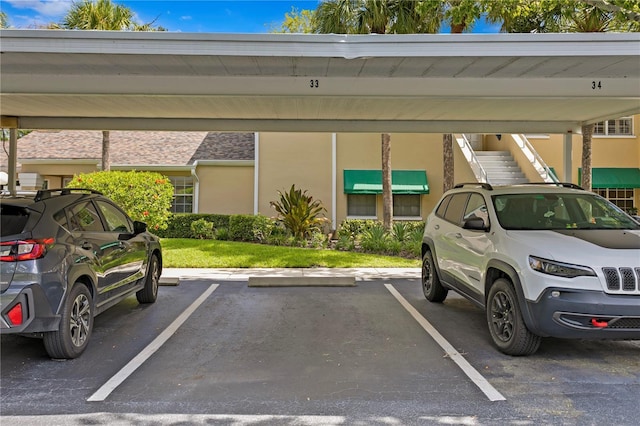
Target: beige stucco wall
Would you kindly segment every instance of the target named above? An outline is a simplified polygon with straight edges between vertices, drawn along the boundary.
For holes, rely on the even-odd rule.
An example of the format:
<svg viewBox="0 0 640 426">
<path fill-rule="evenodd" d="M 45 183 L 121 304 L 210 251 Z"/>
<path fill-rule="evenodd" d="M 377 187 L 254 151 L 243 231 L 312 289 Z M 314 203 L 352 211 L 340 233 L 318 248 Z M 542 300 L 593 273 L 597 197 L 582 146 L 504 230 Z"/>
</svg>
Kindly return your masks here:
<svg viewBox="0 0 640 426">
<path fill-rule="evenodd" d="M 635 168 L 640 167 L 640 137 L 592 137 L 592 154 L 591 163 L 593 168 L 606 167 Z M 539 139 L 529 138 L 530 142 L 548 165 L 554 168 L 560 177 L 564 175 L 563 158 L 563 135 L 549 135 L 549 139 Z M 572 135 L 572 182 L 578 183 L 578 169 L 582 167 L 582 135 Z"/>
<path fill-rule="evenodd" d="M 253 166 L 234 166 L 206 165 L 197 167 L 196 171 L 199 181 L 199 188 L 198 213 L 231 214 L 253 214 L 253 188 L 254 170 Z"/>
<path fill-rule="evenodd" d="M 258 213 L 271 217 L 275 215 L 275 211 L 270 207 L 270 202 L 279 200 L 278 191 L 288 191 L 293 184 L 298 189 L 304 190 L 316 200 L 320 200 L 327 210 L 326 217 L 331 218 L 332 185 L 331 165 L 332 139 L 331 133 L 259 133 L 259 164 Z"/>
</svg>

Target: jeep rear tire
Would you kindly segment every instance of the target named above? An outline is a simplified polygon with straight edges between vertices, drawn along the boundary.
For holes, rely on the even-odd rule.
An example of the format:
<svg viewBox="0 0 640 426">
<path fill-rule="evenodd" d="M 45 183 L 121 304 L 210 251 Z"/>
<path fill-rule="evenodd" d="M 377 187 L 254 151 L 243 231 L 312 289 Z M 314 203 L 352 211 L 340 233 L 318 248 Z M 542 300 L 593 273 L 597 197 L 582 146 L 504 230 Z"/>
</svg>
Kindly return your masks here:
<svg viewBox="0 0 640 426">
<path fill-rule="evenodd" d="M 486 308 L 486 316 L 489 329 L 492 340 L 499 350 L 508 355 L 519 356 L 530 355 L 536 352 L 539 347 L 541 341 L 541 337 L 534 334 L 529 331 L 524 322 L 516 293 L 512 285 L 508 280 L 501 278 L 494 282 L 489 291 Z"/>
<path fill-rule="evenodd" d="M 439 303 L 444 301 L 449 291 L 441 285 L 435 266 L 431 251 L 427 251 L 423 256 L 422 265 L 422 271 L 421 275 L 422 279 L 422 287 L 425 298 L 432 302 Z"/>
</svg>

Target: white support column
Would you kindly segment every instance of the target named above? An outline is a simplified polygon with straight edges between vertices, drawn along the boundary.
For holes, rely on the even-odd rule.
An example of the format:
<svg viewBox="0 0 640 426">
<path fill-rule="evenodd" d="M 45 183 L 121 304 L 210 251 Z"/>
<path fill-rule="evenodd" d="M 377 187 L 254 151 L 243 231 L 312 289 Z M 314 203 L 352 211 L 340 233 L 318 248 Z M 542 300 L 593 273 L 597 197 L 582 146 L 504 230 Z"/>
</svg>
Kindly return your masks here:
<svg viewBox="0 0 640 426">
<path fill-rule="evenodd" d="M 258 132 L 255 133 L 254 148 L 254 202 L 253 200 L 254 206 L 254 215 L 258 215 L 259 211 L 258 205 L 259 199 L 258 195 L 259 191 L 259 165 L 260 161 L 259 150 L 259 145 L 260 137 Z"/>
<path fill-rule="evenodd" d="M 17 128 L 9 128 L 9 136 L 10 140 L 9 147 L 8 170 L 8 186 L 9 192 L 12 196 L 16 196 L 16 188 L 17 166 Z"/>
<path fill-rule="evenodd" d="M 572 133 L 564 133 L 563 150 L 563 166 L 564 170 L 563 177 L 563 182 L 572 182 Z"/>
<path fill-rule="evenodd" d="M 336 205 L 337 199 L 337 134 L 332 132 L 332 199 L 331 216 L 332 230 L 337 230 L 337 209 Z"/>
</svg>

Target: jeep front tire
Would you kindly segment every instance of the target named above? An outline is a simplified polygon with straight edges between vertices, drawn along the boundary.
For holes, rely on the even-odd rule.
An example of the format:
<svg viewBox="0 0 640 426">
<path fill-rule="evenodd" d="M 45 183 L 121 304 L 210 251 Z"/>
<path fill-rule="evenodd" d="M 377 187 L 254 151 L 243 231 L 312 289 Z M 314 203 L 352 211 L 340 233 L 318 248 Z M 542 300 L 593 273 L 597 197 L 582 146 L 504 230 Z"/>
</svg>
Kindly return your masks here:
<svg viewBox="0 0 640 426">
<path fill-rule="evenodd" d="M 511 283 L 503 277 L 494 282 L 489 291 L 486 307 L 486 316 L 489 329 L 492 340 L 499 350 L 508 355 L 519 356 L 530 355 L 536 352 L 539 347 L 541 341 L 541 337 L 534 334 L 529 331 L 524 322 L 516 293 Z"/>
<path fill-rule="evenodd" d="M 444 301 L 448 293 L 448 289 L 444 288 L 441 283 L 437 274 L 433 258 L 431 251 L 426 251 L 423 257 L 422 264 L 422 271 L 421 275 L 422 279 L 422 287 L 425 298 L 429 301 L 439 303 Z"/>
</svg>

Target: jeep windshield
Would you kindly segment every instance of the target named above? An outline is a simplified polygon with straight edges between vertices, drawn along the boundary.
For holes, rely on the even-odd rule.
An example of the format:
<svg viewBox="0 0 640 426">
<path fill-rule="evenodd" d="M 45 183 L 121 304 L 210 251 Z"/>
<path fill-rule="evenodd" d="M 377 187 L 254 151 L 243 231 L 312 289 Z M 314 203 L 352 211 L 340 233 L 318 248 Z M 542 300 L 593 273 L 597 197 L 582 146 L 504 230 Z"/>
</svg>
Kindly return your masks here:
<svg viewBox="0 0 640 426">
<path fill-rule="evenodd" d="M 494 195 L 492 199 L 499 223 L 505 230 L 544 230 L 567 229 L 640 229 L 640 225 L 614 204 L 595 194 L 583 193 L 521 193 L 517 194 L 510 194 Z"/>
</svg>

